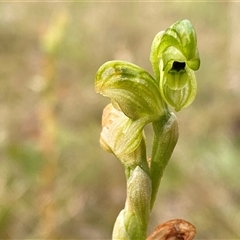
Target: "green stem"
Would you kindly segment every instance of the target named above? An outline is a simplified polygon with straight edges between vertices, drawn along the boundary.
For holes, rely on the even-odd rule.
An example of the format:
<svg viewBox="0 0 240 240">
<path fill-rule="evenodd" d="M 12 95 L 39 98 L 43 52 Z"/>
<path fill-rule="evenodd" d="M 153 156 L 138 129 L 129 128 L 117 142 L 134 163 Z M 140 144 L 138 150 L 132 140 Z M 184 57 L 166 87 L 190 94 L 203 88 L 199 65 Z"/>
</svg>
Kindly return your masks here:
<svg viewBox="0 0 240 240">
<path fill-rule="evenodd" d="M 126 178 L 127 182 L 127 197 L 124 209 L 120 213 L 115 223 L 113 233 L 113 240 L 125 240 L 130 239 L 144 240 L 146 239 L 148 223 L 150 215 L 151 184 L 150 170 L 148 164 L 147 159 L 145 139 L 144 136 L 138 148 L 129 156 L 122 156 L 126 158 L 131 157 L 136 160 L 135 164 L 129 165 L 124 165 Z"/>
<path fill-rule="evenodd" d="M 168 113 L 165 117 L 160 119 L 159 121 L 153 122 L 154 136 L 152 151 L 152 156 L 150 169 L 152 182 L 152 189 L 151 202 L 150 209 L 152 210 L 157 194 L 161 179 L 164 171 L 167 165 L 176 144 L 178 139 L 178 126 L 176 116 L 172 113 Z"/>
</svg>

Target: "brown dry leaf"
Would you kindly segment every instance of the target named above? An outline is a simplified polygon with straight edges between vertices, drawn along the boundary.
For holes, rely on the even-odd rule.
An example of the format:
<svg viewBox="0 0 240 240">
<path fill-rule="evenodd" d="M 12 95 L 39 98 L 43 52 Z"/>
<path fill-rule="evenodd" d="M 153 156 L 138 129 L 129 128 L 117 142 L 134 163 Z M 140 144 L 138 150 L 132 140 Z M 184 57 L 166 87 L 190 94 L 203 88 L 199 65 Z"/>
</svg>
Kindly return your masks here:
<svg viewBox="0 0 240 240">
<path fill-rule="evenodd" d="M 171 220 L 159 225 L 154 231 L 147 239 L 148 240 L 192 240 L 194 237 L 196 233 L 196 228 L 190 223 L 184 220 L 180 219 L 174 219 L 172 220 Z"/>
</svg>

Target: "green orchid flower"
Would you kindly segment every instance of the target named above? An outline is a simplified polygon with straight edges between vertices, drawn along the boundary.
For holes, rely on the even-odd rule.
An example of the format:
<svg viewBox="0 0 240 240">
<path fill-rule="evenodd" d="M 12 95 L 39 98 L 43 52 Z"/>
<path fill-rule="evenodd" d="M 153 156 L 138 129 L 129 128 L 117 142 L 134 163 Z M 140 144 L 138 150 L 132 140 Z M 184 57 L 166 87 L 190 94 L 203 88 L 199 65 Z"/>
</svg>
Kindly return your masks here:
<svg viewBox="0 0 240 240">
<path fill-rule="evenodd" d="M 150 59 L 157 82 L 158 80 L 161 95 L 166 103 L 178 111 L 192 103 L 196 95 L 197 89 L 197 85 L 194 71 L 199 69 L 200 61 L 197 46 L 197 40 L 195 31 L 189 20 L 183 20 L 177 22 L 171 26 L 164 32 L 162 31 L 157 34 L 153 41 L 150 55 Z"/>
<path fill-rule="evenodd" d="M 142 160 L 142 156 L 146 157 L 146 152 L 145 139 L 143 131 L 144 127 L 148 121 L 146 118 L 141 118 L 135 121 L 129 118 L 122 112 L 115 109 L 112 104 L 108 104 L 103 110 L 102 121 L 102 131 L 100 135 L 100 144 L 103 149 L 116 155 L 117 158 L 127 167 L 134 167 L 138 165 Z"/>
<path fill-rule="evenodd" d="M 96 91 L 111 99 L 112 104 L 107 106 L 104 111 L 102 119 L 103 125 L 100 141 L 102 147 L 106 150 L 114 153 L 119 158 L 126 158 L 126 155 L 137 153 L 135 151 L 143 140 L 144 135 L 143 130 L 146 124 L 157 120 L 166 114 L 165 104 L 161 97 L 158 86 L 152 76 L 140 67 L 130 63 L 122 61 L 111 61 L 102 65 L 97 72 L 95 82 L 95 87 Z"/>
<path fill-rule="evenodd" d="M 96 92 L 100 93 L 105 96 L 110 98 L 114 107 L 118 110 L 122 111 L 126 116 L 133 120 L 146 117 L 153 121 L 157 119 L 161 116 L 165 114 L 165 107 L 157 85 L 154 79 L 148 72 L 141 68 L 131 63 L 123 61 L 110 61 L 102 65 L 97 72 L 95 80 L 95 88 Z"/>
</svg>

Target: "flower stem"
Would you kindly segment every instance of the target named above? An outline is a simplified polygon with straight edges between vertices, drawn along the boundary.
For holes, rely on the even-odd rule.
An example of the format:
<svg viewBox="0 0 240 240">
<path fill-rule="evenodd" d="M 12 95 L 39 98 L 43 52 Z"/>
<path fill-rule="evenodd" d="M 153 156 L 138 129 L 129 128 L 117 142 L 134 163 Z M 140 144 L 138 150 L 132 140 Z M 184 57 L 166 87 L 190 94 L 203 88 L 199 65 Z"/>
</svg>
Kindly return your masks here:
<svg viewBox="0 0 240 240">
<path fill-rule="evenodd" d="M 152 182 L 152 189 L 151 202 L 150 209 L 152 210 L 157 194 L 161 179 L 164 171 L 167 165 L 176 144 L 178 139 L 178 125 L 176 117 L 173 113 L 169 113 L 162 118 L 158 121 L 153 122 L 154 136 L 152 151 L 152 156 L 150 169 Z"/>
</svg>

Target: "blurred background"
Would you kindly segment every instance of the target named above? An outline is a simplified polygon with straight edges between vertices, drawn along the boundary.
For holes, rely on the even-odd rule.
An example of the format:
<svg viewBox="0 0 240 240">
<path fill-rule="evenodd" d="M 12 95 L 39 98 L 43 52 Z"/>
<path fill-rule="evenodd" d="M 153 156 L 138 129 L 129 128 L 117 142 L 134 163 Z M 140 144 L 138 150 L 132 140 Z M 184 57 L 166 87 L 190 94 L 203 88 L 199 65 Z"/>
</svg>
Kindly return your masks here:
<svg viewBox="0 0 240 240">
<path fill-rule="evenodd" d="M 101 129 L 101 111 L 109 101 L 94 92 L 94 80 L 97 69 L 106 61 L 116 59 L 131 61 L 152 73 L 149 57 L 152 40 L 159 31 L 164 30 L 176 21 L 187 18 L 191 21 L 197 32 L 201 64 L 200 70 L 196 72 L 198 83 L 198 94 L 192 105 L 178 113 L 180 133 L 179 141 L 164 175 L 149 226 L 149 233 L 159 224 L 172 218 L 182 218 L 191 222 L 197 229 L 196 239 L 240 239 L 240 169 L 240 48 L 239 39 L 240 3 L 228 2 L 116 2 L 105 2 L 13 3 L 9 2 L 0 4 L 0 239 L 110 239 L 114 222 L 125 201 L 125 180 L 123 167 L 112 155 L 103 151 L 99 145 L 99 136 Z M 151 136 L 151 128 L 147 127 L 148 136 Z"/>
</svg>

